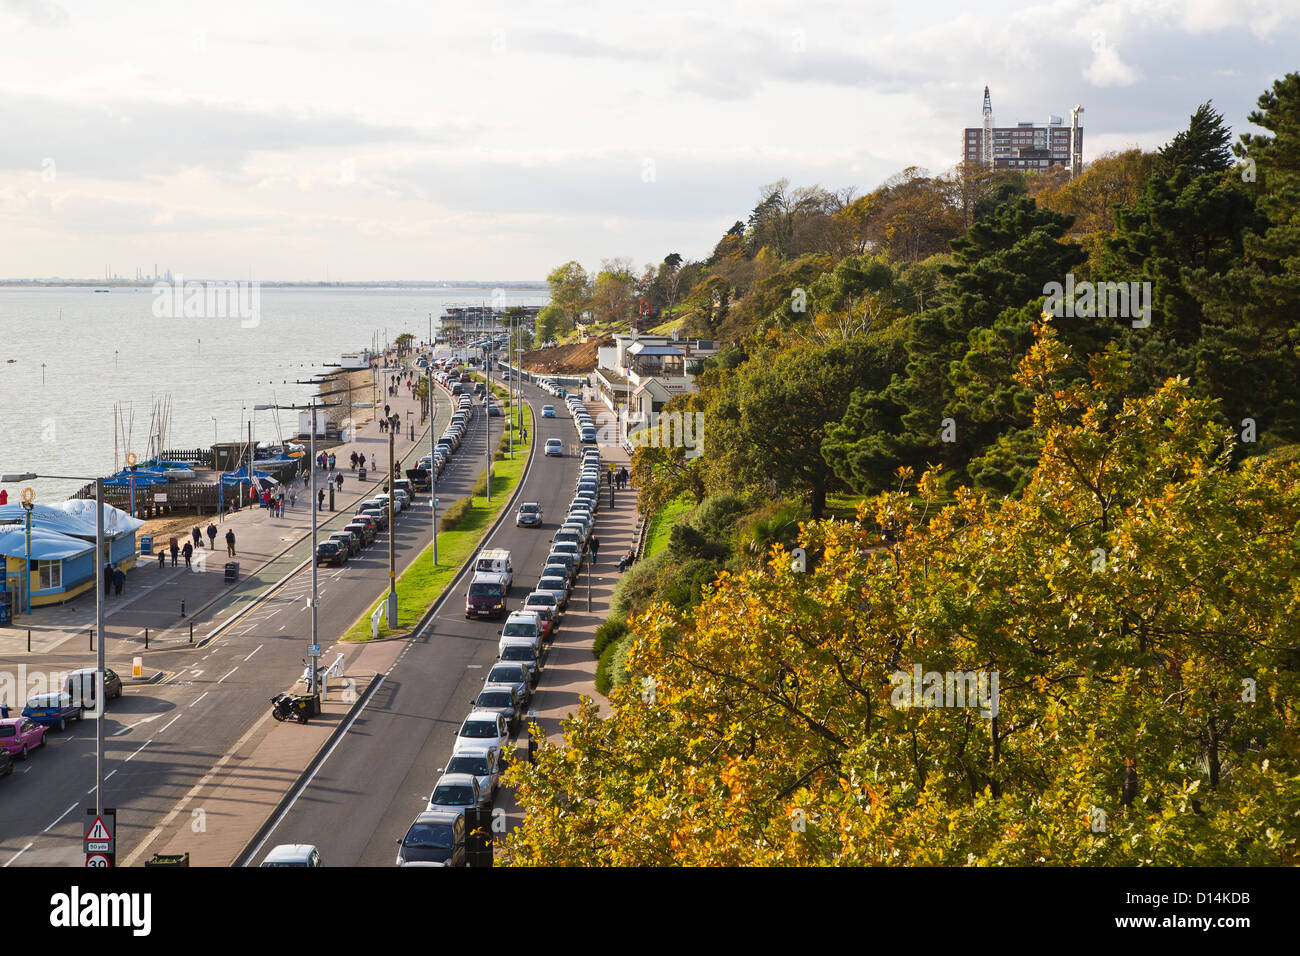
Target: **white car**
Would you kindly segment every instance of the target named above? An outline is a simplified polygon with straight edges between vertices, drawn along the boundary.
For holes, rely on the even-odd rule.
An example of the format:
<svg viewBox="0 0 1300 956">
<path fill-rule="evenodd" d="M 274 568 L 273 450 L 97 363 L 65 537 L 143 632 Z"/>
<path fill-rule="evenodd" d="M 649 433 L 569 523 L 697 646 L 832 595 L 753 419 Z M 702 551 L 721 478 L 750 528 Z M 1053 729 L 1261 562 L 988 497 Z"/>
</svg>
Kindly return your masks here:
<svg viewBox="0 0 1300 956">
<path fill-rule="evenodd" d="M 267 855 L 259 867 L 318 867 L 322 866 L 320 854 L 316 846 L 304 844 L 286 844 L 276 846 Z"/>
<path fill-rule="evenodd" d="M 441 776 L 427 802 L 426 810 L 456 810 L 475 809 L 485 805 L 477 776 L 469 773 L 449 772 Z"/>
<path fill-rule="evenodd" d="M 493 801 L 499 785 L 501 773 L 501 752 L 499 748 L 490 746 L 466 747 L 451 757 L 447 767 L 443 770 L 446 774 L 471 775 L 476 779 L 480 793 L 480 806 L 489 807 Z"/>
<path fill-rule="evenodd" d="M 563 456 L 563 442 L 559 439 L 548 439 L 545 444 L 545 448 L 544 452 L 545 456 Z"/>
<path fill-rule="evenodd" d="M 509 729 L 505 717 L 495 711 L 481 710 L 474 710 L 464 720 L 456 735 L 453 753 L 458 753 L 463 749 L 470 749 L 486 746 L 504 747 L 509 741 Z"/>
</svg>

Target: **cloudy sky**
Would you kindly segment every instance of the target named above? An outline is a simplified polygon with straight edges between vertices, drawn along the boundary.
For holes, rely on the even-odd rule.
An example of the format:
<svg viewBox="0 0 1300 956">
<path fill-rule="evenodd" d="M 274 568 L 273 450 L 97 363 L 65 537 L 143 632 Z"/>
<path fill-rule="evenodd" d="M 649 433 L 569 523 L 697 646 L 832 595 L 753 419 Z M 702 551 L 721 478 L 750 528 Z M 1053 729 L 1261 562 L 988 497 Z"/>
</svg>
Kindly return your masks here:
<svg viewBox="0 0 1300 956">
<path fill-rule="evenodd" d="M 102 276 L 106 263 L 124 277 L 157 264 L 191 276 L 294 280 L 534 279 L 571 257 L 591 265 L 624 254 L 643 264 L 675 251 L 697 258 L 754 205 L 761 185 L 779 178 L 865 192 L 909 164 L 943 172 L 957 161 L 962 127 L 979 124 L 983 86 L 989 84 L 999 126 L 1085 107 L 1085 161 L 1103 151 L 1165 143 L 1200 102 L 1211 98 L 1238 132 L 1261 91 L 1299 63 L 1300 0 L 936 0 L 916 4 L 815 0 L 660 0 L 652 4 L 490 0 L 450 3 L 267 0 L 262 4 L 87 0 L 0 0 L 0 277 Z"/>
</svg>

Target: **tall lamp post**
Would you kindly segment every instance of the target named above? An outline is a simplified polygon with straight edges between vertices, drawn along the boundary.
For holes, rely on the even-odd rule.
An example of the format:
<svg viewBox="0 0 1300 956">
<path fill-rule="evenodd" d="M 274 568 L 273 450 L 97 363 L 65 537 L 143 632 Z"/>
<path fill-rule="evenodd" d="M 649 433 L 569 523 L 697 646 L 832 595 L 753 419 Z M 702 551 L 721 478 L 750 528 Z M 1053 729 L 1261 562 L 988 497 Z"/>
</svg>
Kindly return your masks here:
<svg viewBox="0 0 1300 956">
<path fill-rule="evenodd" d="M 437 511 L 438 505 L 437 488 L 438 470 L 436 453 L 437 449 L 434 425 L 435 408 L 433 387 L 432 360 L 426 367 L 429 412 L 430 460 L 431 484 L 432 534 L 432 557 L 434 566 L 438 566 L 437 540 L 438 522 Z"/>
<path fill-rule="evenodd" d="M 394 486 L 394 453 L 395 431 L 400 425 L 400 416 L 395 413 L 388 418 L 389 454 L 387 492 L 389 577 L 390 590 L 387 599 L 387 619 L 389 628 L 397 628 L 397 597 L 395 585 Z"/>
<path fill-rule="evenodd" d="M 98 476 L 93 478 L 95 486 L 96 516 L 96 559 L 94 563 L 96 598 L 96 651 L 95 698 L 99 717 L 96 721 L 96 759 L 95 784 L 96 818 L 102 816 L 103 810 L 102 788 L 104 747 L 102 714 L 104 698 L 105 644 L 104 621 L 105 586 L 103 570 L 104 530 L 104 491 L 103 478 Z M 93 480 L 83 476 L 45 475 L 31 473 L 0 475 L 0 483 L 14 483 L 40 478 L 83 481 Z M 28 542 L 28 573 L 27 577 L 28 605 L 30 611 L 30 536 Z M 29 528 L 31 508 L 28 512 Z"/>
</svg>

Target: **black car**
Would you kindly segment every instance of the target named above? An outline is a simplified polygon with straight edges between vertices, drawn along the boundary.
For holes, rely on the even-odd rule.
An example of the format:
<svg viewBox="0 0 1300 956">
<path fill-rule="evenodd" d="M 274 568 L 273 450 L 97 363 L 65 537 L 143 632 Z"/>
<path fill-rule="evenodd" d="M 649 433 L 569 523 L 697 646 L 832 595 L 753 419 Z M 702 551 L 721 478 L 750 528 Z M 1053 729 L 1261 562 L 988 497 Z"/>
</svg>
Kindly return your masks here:
<svg viewBox="0 0 1300 956">
<path fill-rule="evenodd" d="M 511 733 L 515 731 L 522 716 L 523 702 L 513 685 L 488 685 L 483 688 L 478 697 L 470 702 L 474 709 L 482 709 L 496 712 L 507 718 Z"/>
<path fill-rule="evenodd" d="M 401 840 L 396 861 L 399 866 L 414 864 L 450 866 L 464 866 L 466 862 L 466 822 L 463 813 L 453 810 L 424 811 L 417 817 Z"/>
<path fill-rule="evenodd" d="M 348 559 L 347 549 L 339 543 L 334 541 L 326 541 L 318 544 L 316 550 L 316 560 L 318 565 L 328 564 L 341 566 L 345 565 Z"/>
</svg>

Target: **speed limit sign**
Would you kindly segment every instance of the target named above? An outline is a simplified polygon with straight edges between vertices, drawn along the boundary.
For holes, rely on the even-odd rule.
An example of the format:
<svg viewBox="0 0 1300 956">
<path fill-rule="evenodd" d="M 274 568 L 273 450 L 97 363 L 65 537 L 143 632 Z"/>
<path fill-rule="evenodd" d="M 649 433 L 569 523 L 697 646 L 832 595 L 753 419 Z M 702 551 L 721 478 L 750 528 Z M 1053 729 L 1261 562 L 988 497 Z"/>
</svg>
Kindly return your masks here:
<svg viewBox="0 0 1300 956">
<path fill-rule="evenodd" d="M 85 867 L 110 867 L 110 862 L 106 855 L 97 853 L 87 855 Z"/>
</svg>

